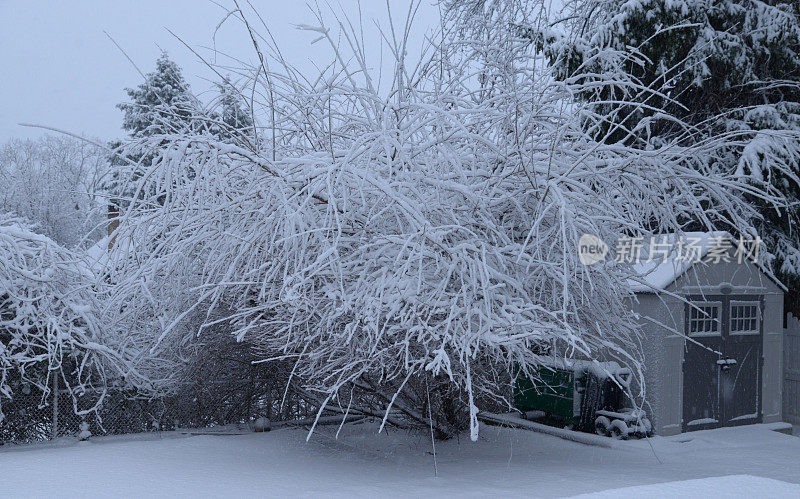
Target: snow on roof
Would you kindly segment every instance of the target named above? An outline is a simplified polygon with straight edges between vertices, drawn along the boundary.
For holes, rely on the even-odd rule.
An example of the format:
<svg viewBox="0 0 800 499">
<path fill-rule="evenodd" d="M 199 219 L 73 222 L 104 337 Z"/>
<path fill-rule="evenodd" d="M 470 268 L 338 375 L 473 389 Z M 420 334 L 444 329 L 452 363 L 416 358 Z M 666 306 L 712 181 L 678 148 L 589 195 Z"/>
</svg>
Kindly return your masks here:
<svg viewBox="0 0 800 499">
<path fill-rule="evenodd" d="M 606 379 L 613 376 L 619 381 L 626 385 L 630 381 L 630 377 L 627 376 L 631 374 L 630 369 L 621 367 L 616 361 L 606 361 L 602 362 L 595 360 L 574 359 L 561 357 L 548 356 L 539 358 L 541 365 L 547 368 L 573 371 L 579 378 L 583 372 L 587 372 L 600 379 Z"/>
<path fill-rule="evenodd" d="M 653 251 L 657 256 L 650 260 L 651 250 L 649 244 L 644 244 L 641 251 L 642 261 L 633 264 L 634 271 L 640 276 L 639 280 L 628 280 L 632 290 L 637 293 L 663 290 L 676 280 L 695 264 L 703 260 L 713 248 L 718 247 L 726 240 L 730 240 L 735 248 L 738 243 L 728 231 L 711 231 L 709 232 L 685 232 L 680 235 L 670 234 L 656 236 L 652 239 Z M 756 266 L 786 292 L 785 286 L 774 278 L 761 264 L 755 262 Z M 670 254 L 666 256 L 658 251 L 665 248 L 671 248 Z M 686 258 L 687 251 L 692 251 L 691 258 Z M 678 258 L 679 254 L 683 254 L 684 258 Z"/>
<path fill-rule="evenodd" d="M 660 244 L 671 249 L 670 254 L 665 259 L 662 253 L 650 260 L 648 258 L 652 252 L 649 244 L 643 247 L 641 253 L 643 259 L 647 259 L 633 264 L 633 269 L 641 278 L 642 282 L 630 280 L 631 288 L 634 292 L 651 292 L 657 290 L 663 290 L 696 263 L 704 258 L 712 247 L 718 244 L 720 238 L 732 239 L 731 235 L 723 230 L 713 232 L 686 232 L 680 236 L 683 241 L 690 242 L 697 250 L 697 256 L 692 255 L 691 259 L 677 259 L 679 248 L 677 234 L 670 234 L 655 236 L 651 244 Z M 657 253 L 660 248 L 654 246 L 653 251 Z"/>
<path fill-rule="evenodd" d="M 96 243 L 86 250 L 86 253 L 92 262 L 99 262 L 101 259 L 106 258 L 110 237 L 106 236 L 97 241 Z"/>
<path fill-rule="evenodd" d="M 118 235 L 109 249 L 109 245 L 112 236 L 105 236 L 98 241 L 92 246 L 85 251 L 90 265 L 94 272 L 101 274 L 110 268 L 118 265 L 124 259 L 128 257 L 133 246 L 130 237 Z"/>
</svg>

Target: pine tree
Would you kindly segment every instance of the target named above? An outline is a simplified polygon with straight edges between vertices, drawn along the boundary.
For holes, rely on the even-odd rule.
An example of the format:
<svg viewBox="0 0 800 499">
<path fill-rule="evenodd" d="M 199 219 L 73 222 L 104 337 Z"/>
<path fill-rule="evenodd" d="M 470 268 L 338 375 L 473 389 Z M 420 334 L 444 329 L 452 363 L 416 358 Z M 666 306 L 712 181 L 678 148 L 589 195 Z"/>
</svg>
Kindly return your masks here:
<svg viewBox="0 0 800 499">
<path fill-rule="evenodd" d="M 192 94 L 179 66 L 169 58 L 165 51 L 157 60 L 155 71 L 145 75 L 145 81 L 133 89 L 125 89 L 130 99 L 116 106 L 124 113 L 122 126 L 133 140 L 193 130 L 197 131 L 205 125 L 204 121 L 196 119 L 203 111 L 197 98 Z M 110 181 L 109 190 L 112 194 L 112 203 L 124 208 L 135 195 L 135 183 L 141 176 L 141 172 L 152 164 L 154 154 L 152 150 L 114 154 L 111 159 L 113 173 Z M 111 148 L 117 151 L 122 142 L 111 142 Z"/>
<path fill-rule="evenodd" d="M 523 28 L 528 36 L 534 37 L 556 68 L 559 79 L 570 79 L 573 74 L 596 75 L 596 84 L 579 97 L 595 105 L 599 113 L 616 112 L 616 121 L 594 132 L 611 142 L 622 141 L 643 146 L 678 138 L 694 140 L 716 133 L 733 133 L 740 139 L 730 152 L 728 168 L 741 176 L 749 176 L 754 183 L 767 182 L 787 195 L 791 204 L 780 213 L 767 206 L 760 207 L 763 220 L 755 222 L 775 259 L 775 271 L 795 292 L 786 295 L 800 297 L 800 236 L 792 225 L 797 219 L 800 194 L 796 177 L 777 176 L 763 177 L 771 162 L 784 159 L 800 166 L 800 4 L 793 0 L 578 0 L 578 11 L 596 13 L 594 19 L 582 20 L 588 28 L 578 37 L 571 38 L 555 30 L 536 31 Z M 606 82 L 605 76 L 621 70 L 641 82 L 643 90 L 635 96 Z M 695 127 L 691 134 L 675 120 L 663 120 L 658 127 L 636 128 L 641 119 L 663 110 Z M 630 58 L 613 60 L 604 55 L 627 47 Z M 800 310 L 800 298 L 796 298 L 786 305 L 797 314 Z"/>
<path fill-rule="evenodd" d="M 229 142 L 245 140 L 249 141 L 253 134 L 253 121 L 250 112 L 244 109 L 245 102 L 240 92 L 234 85 L 229 78 L 225 78 L 222 82 L 216 85 L 219 93 L 217 102 L 219 111 L 212 116 L 222 124 L 213 128 L 214 134 L 224 141 Z"/>
<path fill-rule="evenodd" d="M 157 135 L 180 131 L 183 127 L 191 124 L 193 114 L 199 108 L 197 100 L 190 91 L 189 85 L 185 80 L 178 65 L 164 52 L 156 62 L 156 71 L 146 74 L 144 82 L 134 89 L 125 89 L 131 101 L 116 106 L 124 112 L 123 127 L 133 137 Z"/>
</svg>

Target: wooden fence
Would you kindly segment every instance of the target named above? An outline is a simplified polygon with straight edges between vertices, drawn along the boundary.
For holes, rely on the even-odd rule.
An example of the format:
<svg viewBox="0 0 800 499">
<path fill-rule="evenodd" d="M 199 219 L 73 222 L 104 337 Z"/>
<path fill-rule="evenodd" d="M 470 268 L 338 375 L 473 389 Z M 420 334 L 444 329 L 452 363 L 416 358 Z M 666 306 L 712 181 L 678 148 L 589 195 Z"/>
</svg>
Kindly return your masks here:
<svg viewBox="0 0 800 499">
<path fill-rule="evenodd" d="M 789 314 L 784 340 L 784 378 L 783 401 L 783 416 L 784 420 L 794 424 L 800 424 L 800 319 L 794 317 Z"/>
</svg>

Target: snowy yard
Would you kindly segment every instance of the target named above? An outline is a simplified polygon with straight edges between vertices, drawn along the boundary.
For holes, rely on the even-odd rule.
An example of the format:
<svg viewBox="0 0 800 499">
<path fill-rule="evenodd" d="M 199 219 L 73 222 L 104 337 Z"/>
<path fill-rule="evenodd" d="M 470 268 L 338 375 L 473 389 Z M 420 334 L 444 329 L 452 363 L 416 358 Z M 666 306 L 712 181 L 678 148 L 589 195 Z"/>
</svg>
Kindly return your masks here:
<svg viewBox="0 0 800 499">
<path fill-rule="evenodd" d="M 183 436 L 173 433 L 141 437 L 97 438 L 81 444 L 66 441 L 38 446 L 7 446 L 0 451 L 0 495 L 9 496 L 278 496 L 563 496 L 599 492 L 599 497 L 705 496 L 712 491 L 717 497 L 800 497 L 800 438 L 777 433 L 762 425 L 696 432 L 672 437 L 657 437 L 649 441 L 621 442 L 618 449 L 607 449 L 587 446 L 536 433 L 483 426 L 477 444 L 466 438 L 437 444 L 439 477 L 434 479 L 430 443 L 424 435 L 392 430 L 379 436 L 370 424 L 345 426 L 337 441 L 334 427 L 319 428 L 307 444 L 304 429 L 281 429 L 269 433 L 226 436 Z"/>
<path fill-rule="evenodd" d="M 0 499 L 11 497 L 789 497 L 800 499 L 800 427 L 776 422 L 800 419 L 800 0 L 328 0 L 289 2 L 274 0 L 138 0 L 134 2 L 0 2 L 0 47 L 7 39 L 0 115 Z M 308 439 L 311 416 L 345 417 L 347 426 L 323 425 Z M 524 421 L 499 411 L 540 413 L 542 422 Z M 704 431 L 626 441 L 609 437 L 669 435 L 679 428 Z M 259 433 L 232 428 L 270 423 L 274 431 Z"/>
</svg>

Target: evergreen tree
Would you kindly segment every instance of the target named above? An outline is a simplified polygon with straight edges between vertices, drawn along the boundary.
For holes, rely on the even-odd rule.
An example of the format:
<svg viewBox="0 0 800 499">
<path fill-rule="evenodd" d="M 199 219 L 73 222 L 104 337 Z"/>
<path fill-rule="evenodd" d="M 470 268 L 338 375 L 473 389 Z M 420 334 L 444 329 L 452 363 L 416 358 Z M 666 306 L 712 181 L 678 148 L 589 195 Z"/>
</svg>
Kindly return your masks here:
<svg viewBox="0 0 800 499">
<path fill-rule="evenodd" d="M 229 78 L 225 78 L 222 83 L 216 85 L 219 93 L 218 102 L 219 113 L 214 113 L 213 117 L 222 124 L 213 128 L 213 132 L 223 141 L 230 142 L 241 140 L 249 141 L 253 134 L 253 121 L 250 112 L 244 108 L 246 104 L 240 92 L 234 85 Z"/>
<path fill-rule="evenodd" d="M 130 138 L 135 140 L 181 132 L 203 126 L 202 120 L 195 119 L 201 112 L 201 107 L 197 98 L 192 94 L 179 66 L 169 58 L 165 51 L 156 61 L 156 70 L 145 75 L 145 81 L 133 89 L 125 89 L 130 100 L 117 106 L 123 113 L 123 129 L 128 132 Z M 127 150 L 123 153 L 115 154 L 111 157 L 112 173 L 109 189 L 113 197 L 111 201 L 121 207 L 125 207 L 135 194 L 135 183 L 141 176 L 141 172 L 153 163 L 152 142 L 148 150 L 136 151 Z M 113 149 L 118 150 L 121 142 L 117 141 L 110 144 Z"/>
<path fill-rule="evenodd" d="M 762 220 L 757 223 L 771 253 L 776 259 L 774 269 L 792 289 L 787 307 L 797 315 L 800 309 L 800 238 L 792 223 L 797 219 L 800 192 L 796 177 L 776 176 L 765 178 L 763 174 L 774 160 L 787 160 L 800 166 L 800 1 L 786 0 L 577 0 L 578 11 L 595 13 L 592 19 L 582 19 L 586 27 L 578 37 L 570 37 L 555 30 L 535 31 L 522 27 L 528 36 L 534 37 L 555 67 L 558 78 L 568 79 L 579 72 L 598 83 L 579 97 L 595 105 L 599 113 L 615 112 L 616 120 L 594 132 L 608 141 L 620 141 L 645 147 L 666 140 L 697 140 L 715 133 L 732 133 L 738 137 L 728 156 L 730 172 L 749 177 L 753 183 L 768 183 L 787 194 L 791 204 L 779 214 L 770 206 L 761 206 Z M 642 83 L 642 91 L 635 95 L 615 86 L 608 76 L 620 70 L 636 78 Z M 664 110 L 683 121 L 664 120 L 656 127 L 636 128 L 643 118 L 654 113 L 653 109 Z M 605 57 L 616 50 L 626 49 L 630 57 L 623 59 Z M 684 124 L 695 127 L 688 132 Z"/>
<path fill-rule="evenodd" d="M 119 104 L 118 108 L 124 112 L 123 127 L 133 137 L 160 135 L 179 131 L 192 123 L 192 117 L 198 108 L 198 101 L 190 91 L 189 85 L 185 80 L 178 65 L 164 52 L 156 61 L 156 71 L 146 74 L 144 82 L 134 89 L 125 89 L 131 101 Z"/>
</svg>

